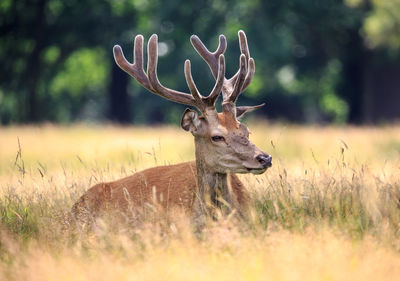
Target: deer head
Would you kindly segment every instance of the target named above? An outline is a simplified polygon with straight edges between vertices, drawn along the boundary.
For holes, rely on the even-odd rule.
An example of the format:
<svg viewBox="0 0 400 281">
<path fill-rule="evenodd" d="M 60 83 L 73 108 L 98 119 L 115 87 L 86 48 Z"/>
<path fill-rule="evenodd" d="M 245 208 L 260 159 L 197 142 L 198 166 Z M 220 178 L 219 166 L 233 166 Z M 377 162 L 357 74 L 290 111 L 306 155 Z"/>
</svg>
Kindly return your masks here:
<svg viewBox="0 0 400 281">
<path fill-rule="evenodd" d="M 216 81 L 211 93 L 206 97 L 200 94 L 192 78 L 190 61 L 186 59 L 184 70 L 186 80 L 191 94 L 166 88 L 159 81 L 157 75 L 158 47 L 158 38 L 155 34 L 150 37 L 148 44 L 148 51 L 147 74 L 143 71 L 143 36 L 138 34 L 135 38 L 134 49 L 134 64 L 129 63 L 125 58 L 119 45 L 114 46 L 114 57 L 119 67 L 136 79 L 142 86 L 151 92 L 172 101 L 197 108 L 201 113 L 187 108 L 182 116 L 181 125 L 183 129 L 192 133 L 195 138 L 196 152 L 196 161 L 201 163 L 208 171 L 221 174 L 232 173 L 263 173 L 271 164 L 272 158 L 253 144 L 249 139 L 249 132 L 246 126 L 239 121 L 248 112 L 252 111 L 264 105 L 252 106 L 236 106 L 236 102 L 239 96 L 249 85 L 254 75 L 255 67 L 254 61 L 250 56 L 246 37 L 243 31 L 238 31 L 241 52 L 240 59 L 240 67 L 236 74 L 229 79 L 225 78 L 225 61 L 224 54 L 227 45 L 225 36 L 220 35 L 218 49 L 214 52 L 210 52 L 196 35 L 191 37 L 191 42 L 196 50 L 209 66 Z M 215 104 L 222 91 L 222 112 L 217 112 Z"/>
</svg>

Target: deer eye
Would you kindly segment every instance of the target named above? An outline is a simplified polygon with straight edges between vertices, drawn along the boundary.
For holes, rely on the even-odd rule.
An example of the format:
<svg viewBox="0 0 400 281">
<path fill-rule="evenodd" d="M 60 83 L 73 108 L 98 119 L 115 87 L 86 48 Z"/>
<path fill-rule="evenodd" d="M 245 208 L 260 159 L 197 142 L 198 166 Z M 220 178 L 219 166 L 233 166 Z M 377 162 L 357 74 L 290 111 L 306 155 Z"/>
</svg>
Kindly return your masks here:
<svg viewBox="0 0 400 281">
<path fill-rule="evenodd" d="M 225 138 L 222 136 L 212 136 L 212 141 L 217 142 L 225 141 Z"/>
</svg>

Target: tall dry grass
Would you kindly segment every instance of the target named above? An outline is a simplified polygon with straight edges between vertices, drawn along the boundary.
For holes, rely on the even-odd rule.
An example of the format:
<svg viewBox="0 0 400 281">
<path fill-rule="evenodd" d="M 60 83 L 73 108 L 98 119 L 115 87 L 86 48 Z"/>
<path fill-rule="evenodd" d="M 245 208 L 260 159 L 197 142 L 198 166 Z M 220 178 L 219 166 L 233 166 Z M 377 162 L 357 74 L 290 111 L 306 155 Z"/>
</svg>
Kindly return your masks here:
<svg viewBox="0 0 400 281">
<path fill-rule="evenodd" d="M 88 188 L 97 182 L 117 179 L 144 168 L 194 159 L 193 141 L 191 136 L 175 127 L 147 128 L 79 125 L 67 127 L 46 126 L 0 128 L 0 280 L 233 280 L 397 280 L 400 275 L 400 126 L 358 128 L 354 127 L 303 127 L 252 123 L 251 139 L 261 148 L 273 155 L 274 166 L 263 175 L 240 175 L 253 197 L 252 218 L 247 222 L 238 222 L 228 216 L 209 224 L 200 240 L 194 236 L 188 216 L 182 213 L 168 220 L 156 213 L 140 226 L 117 224 L 112 220 L 100 220 L 94 229 L 79 231 L 68 226 L 65 219 L 72 204 Z"/>
</svg>

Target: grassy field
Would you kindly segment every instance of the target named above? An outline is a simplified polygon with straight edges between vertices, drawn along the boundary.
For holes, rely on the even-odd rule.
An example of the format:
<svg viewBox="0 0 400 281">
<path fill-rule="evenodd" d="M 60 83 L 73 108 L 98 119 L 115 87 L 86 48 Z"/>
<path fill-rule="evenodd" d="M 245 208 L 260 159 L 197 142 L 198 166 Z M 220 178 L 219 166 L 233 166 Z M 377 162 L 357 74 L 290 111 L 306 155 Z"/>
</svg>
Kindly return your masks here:
<svg viewBox="0 0 400 281">
<path fill-rule="evenodd" d="M 194 147 L 191 135 L 176 127 L 123 127 L 86 125 L 0 128 L 0 280 L 295 280 L 400 280 L 400 126 L 364 127 L 300 127 L 280 124 L 255 123 L 248 125 L 252 131 L 251 138 L 256 145 L 273 156 L 273 167 L 262 175 L 240 175 L 252 195 L 252 220 L 247 222 L 237 222 L 225 217 L 208 225 L 202 240 L 194 236 L 188 217 L 183 214 L 171 219 L 153 218 L 139 227 L 115 224 L 100 220 L 93 231 L 75 231 L 64 222 L 72 204 L 87 189 L 95 183 L 117 179 L 148 167 L 177 163 L 194 159 Z"/>
</svg>

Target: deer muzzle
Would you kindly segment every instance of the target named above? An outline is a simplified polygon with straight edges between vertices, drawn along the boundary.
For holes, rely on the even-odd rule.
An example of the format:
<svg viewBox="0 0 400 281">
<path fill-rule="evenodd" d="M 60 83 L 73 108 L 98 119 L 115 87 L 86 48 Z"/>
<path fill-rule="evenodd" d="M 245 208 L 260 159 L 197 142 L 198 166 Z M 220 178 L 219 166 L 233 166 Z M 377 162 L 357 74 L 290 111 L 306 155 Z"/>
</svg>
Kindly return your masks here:
<svg viewBox="0 0 400 281">
<path fill-rule="evenodd" d="M 260 163 L 263 168 L 268 168 L 272 166 L 272 158 L 270 155 L 262 154 L 261 154 L 256 157 L 256 158 L 259 163 Z"/>
</svg>

